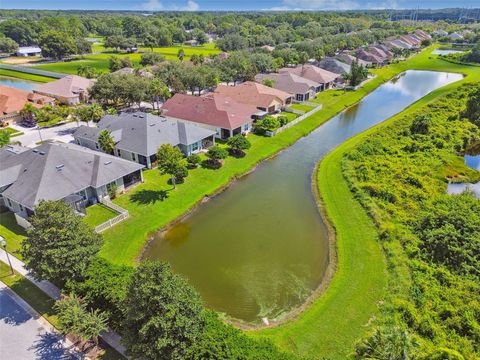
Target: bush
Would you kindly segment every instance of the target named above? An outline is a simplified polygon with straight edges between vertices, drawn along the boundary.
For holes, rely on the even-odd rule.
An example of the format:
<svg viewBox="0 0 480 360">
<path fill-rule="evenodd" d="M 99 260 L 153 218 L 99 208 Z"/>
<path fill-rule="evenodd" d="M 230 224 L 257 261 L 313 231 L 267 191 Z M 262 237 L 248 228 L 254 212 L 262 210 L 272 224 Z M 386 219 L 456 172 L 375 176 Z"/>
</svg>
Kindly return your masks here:
<svg viewBox="0 0 480 360">
<path fill-rule="evenodd" d="M 112 200 L 116 198 L 117 194 L 118 187 L 116 183 L 112 183 L 108 188 L 108 195 Z"/>
<path fill-rule="evenodd" d="M 228 144 L 230 148 L 229 149 L 230 154 L 235 157 L 244 157 L 245 155 L 244 149 L 245 150 L 251 148 L 251 144 L 247 138 L 242 135 L 237 135 L 228 139 L 227 144 Z"/>
<path fill-rule="evenodd" d="M 192 169 L 197 168 L 201 161 L 199 156 L 195 154 L 192 154 L 188 156 L 186 160 L 189 168 Z"/>
<path fill-rule="evenodd" d="M 289 123 L 289 119 L 288 117 L 284 115 L 281 115 L 277 117 L 278 122 L 279 120 L 280 127 L 282 127 Z"/>
<path fill-rule="evenodd" d="M 260 134 L 264 134 L 268 131 L 273 131 L 280 127 L 280 123 L 278 119 L 271 116 L 267 116 L 263 119 L 255 121 L 254 128 L 256 133 Z"/>
<path fill-rule="evenodd" d="M 219 161 L 224 159 L 228 156 L 228 152 L 225 149 L 218 146 L 214 146 L 210 147 L 206 155 L 209 159 L 213 160 L 217 160 Z"/>
<path fill-rule="evenodd" d="M 147 53 L 143 53 L 141 56 L 140 64 L 143 66 L 152 65 L 154 65 L 164 61 L 165 59 L 161 54 L 153 52 L 149 52 Z"/>
</svg>

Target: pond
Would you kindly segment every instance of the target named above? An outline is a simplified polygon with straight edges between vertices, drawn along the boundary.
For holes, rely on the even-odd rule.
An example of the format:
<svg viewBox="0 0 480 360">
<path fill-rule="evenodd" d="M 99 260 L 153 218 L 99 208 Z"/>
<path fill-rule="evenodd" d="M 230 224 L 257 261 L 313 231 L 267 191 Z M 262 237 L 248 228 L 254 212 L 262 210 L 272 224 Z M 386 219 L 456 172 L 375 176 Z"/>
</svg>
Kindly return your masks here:
<svg viewBox="0 0 480 360">
<path fill-rule="evenodd" d="M 437 49 L 433 51 L 432 50 L 432 54 L 439 55 L 446 55 L 459 53 L 463 53 L 465 51 L 460 50 L 446 49 Z"/>
<path fill-rule="evenodd" d="M 38 84 L 38 83 L 33 82 L 21 79 L 14 78 L 10 77 L 6 77 L 0 76 L 0 85 L 17 88 L 23 90 L 30 91 L 34 89 Z"/>
<path fill-rule="evenodd" d="M 480 199 L 480 182 L 475 184 L 467 183 L 450 183 L 447 188 L 447 194 L 459 194 L 467 190 L 467 189 L 472 191 L 476 197 Z M 480 155 L 465 155 L 464 157 L 466 165 L 480 172 Z"/>
<path fill-rule="evenodd" d="M 144 258 L 169 261 L 177 272 L 186 276 L 199 292 L 207 306 L 234 318 L 253 323 L 260 322 L 262 317 L 277 319 L 292 309 L 302 304 L 321 282 L 327 265 L 328 255 L 328 245 L 326 229 L 318 210 L 311 189 L 311 176 L 316 163 L 335 147 L 354 135 L 385 120 L 435 89 L 461 79 L 462 75 L 423 71 L 408 71 L 393 80 L 379 87 L 355 106 L 336 116 L 271 160 L 262 162 L 255 171 L 239 180 L 228 189 L 204 204 L 196 211 L 165 232 L 159 232 L 146 250 Z"/>
</svg>

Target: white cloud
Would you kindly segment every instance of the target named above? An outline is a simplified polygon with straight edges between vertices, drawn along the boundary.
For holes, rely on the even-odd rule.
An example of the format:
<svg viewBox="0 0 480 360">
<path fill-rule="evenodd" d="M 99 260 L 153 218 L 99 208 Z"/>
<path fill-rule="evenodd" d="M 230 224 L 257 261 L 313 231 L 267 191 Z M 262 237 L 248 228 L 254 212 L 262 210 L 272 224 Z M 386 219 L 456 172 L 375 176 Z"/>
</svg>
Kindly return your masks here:
<svg viewBox="0 0 480 360">
<path fill-rule="evenodd" d="M 346 10 L 359 9 L 360 5 L 357 1 L 353 0 L 283 0 L 283 4 L 286 6 L 299 8 L 307 10 Z"/>
<path fill-rule="evenodd" d="M 375 2 L 368 2 L 366 6 L 369 9 L 395 9 L 399 8 L 399 6 L 396 0 L 385 0 L 387 1 Z"/>
<path fill-rule="evenodd" d="M 198 11 L 200 7 L 198 3 L 192 0 L 188 0 L 186 4 L 182 5 L 172 5 L 165 7 L 160 0 L 149 0 L 146 2 L 141 4 L 141 8 L 144 10 L 151 11 L 170 10 L 183 11 Z"/>
</svg>

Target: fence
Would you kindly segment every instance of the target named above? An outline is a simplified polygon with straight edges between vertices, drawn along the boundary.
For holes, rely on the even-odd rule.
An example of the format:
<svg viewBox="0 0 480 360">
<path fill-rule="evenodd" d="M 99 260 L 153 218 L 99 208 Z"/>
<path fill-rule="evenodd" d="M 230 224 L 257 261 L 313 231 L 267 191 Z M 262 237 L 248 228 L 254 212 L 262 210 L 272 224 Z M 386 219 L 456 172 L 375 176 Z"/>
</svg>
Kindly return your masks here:
<svg viewBox="0 0 480 360">
<path fill-rule="evenodd" d="M 319 105 L 310 111 L 300 116 L 283 126 L 271 132 L 269 131 L 268 131 L 264 134 L 269 137 L 272 137 L 288 128 L 293 126 L 311 115 L 319 111 L 322 107 L 322 105 Z"/>
<path fill-rule="evenodd" d="M 31 68 L 23 66 L 8 65 L 4 64 L 0 64 L 0 69 L 15 71 L 30 74 L 37 75 L 59 79 L 64 77 L 68 75 L 66 74 L 65 74 L 54 72 L 43 70 Z"/>
<path fill-rule="evenodd" d="M 103 223 L 95 227 L 95 232 L 99 233 L 102 232 L 118 223 L 128 218 L 129 214 L 128 210 L 124 209 L 121 207 L 105 199 L 100 199 L 100 203 L 115 211 L 119 213 L 120 214 L 114 217 L 115 218 L 110 219 Z"/>
</svg>

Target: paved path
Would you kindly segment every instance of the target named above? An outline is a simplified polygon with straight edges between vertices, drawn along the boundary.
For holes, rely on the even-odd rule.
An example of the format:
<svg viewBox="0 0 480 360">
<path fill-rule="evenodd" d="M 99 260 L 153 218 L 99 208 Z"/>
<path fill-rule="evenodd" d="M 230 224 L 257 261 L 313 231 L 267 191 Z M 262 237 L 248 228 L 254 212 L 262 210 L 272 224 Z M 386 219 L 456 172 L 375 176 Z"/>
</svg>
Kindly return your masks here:
<svg viewBox="0 0 480 360">
<path fill-rule="evenodd" d="M 13 267 L 17 272 L 25 277 L 33 283 L 53 299 L 58 299 L 60 296 L 60 290 L 53 284 L 47 281 L 38 281 L 31 276 L 28 271 L 25 267 L 25 264 L 14 256 L 9 253 L 9 257 Z M 118 352 L 125 356 L 125 348 L 120 342 L 121 338 L 116 332 L 112 331 L 108 331 L 101 334 L 102 339 Z M 8 262 L 5 250 L 2 249 L 0 252 L 0 260 L 8 265 Z M 0 360 L 4 358 L 0 356 Z"/>
<path fill-rule="evenodd" d="M 42 317 L 22 299 L 11 290 L 4 283 L 0 282 L 0 358 L 14 360 L 36 360 L 40 359 L 45 360 L 65 360 L 84 359 L 83 355 L 75 351 L 72 343 L 67 340 L 61 335 Z"/>
</svg>

